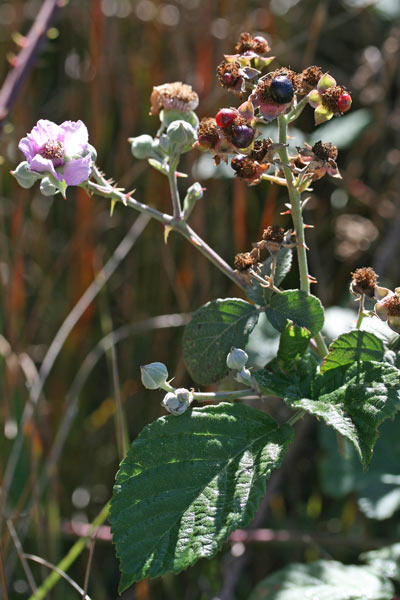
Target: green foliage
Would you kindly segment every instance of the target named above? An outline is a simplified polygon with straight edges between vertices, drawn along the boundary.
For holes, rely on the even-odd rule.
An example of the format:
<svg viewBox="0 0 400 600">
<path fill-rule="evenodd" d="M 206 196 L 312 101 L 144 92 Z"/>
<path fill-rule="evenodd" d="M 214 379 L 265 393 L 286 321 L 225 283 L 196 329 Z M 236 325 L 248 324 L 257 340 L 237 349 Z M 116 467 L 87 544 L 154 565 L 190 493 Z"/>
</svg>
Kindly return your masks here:
<svg viewBox="0 0 400 600">
<path fill-rule="evenodd" d="M 277 256 L 275 273 L 274 284 L 278 287 L 290 270 L 292 263 L 292 258 L 293 254 L 291 248 L 281 248 Z M 267 288 L 263 288 L 258 281 L 253 279 L 251 284 L 246 287 L 246 293 L 248 298 L 255 303 L 261 306 L 265 305 L 267 300 L 269 300 L 271 292 Z M 272 257 L 268 257 L 262 264 L 260 272 L 261 277 L 270 276 L 271 272 Z"/>
<path fill-rule="evenodd" d="M 384 547 L 377 550 L 366 552 L 360 555 L 360 559 L 367 563 L 372 570 L 380 575 L 394 580 L 400 583 L 400 543 L 398 543 L 390 546 Z"/>
<path fill-rule="evenodd" d="M 346 565 L 335 561 L 322 560 L 306 565 L 295 563 L 284 568 L 263 580 L 254 590 L 248 600 L 298 600 L 302 598 L 314 598 L 320 600 L 391 600 L 394 592 L 392 584 L 366 567 L 350 565 Z"/>
<path fill-rule="evenodd" d="M 328 354 L 321 366 L 321 373 L 327 372 L 328 370 L 360 361 L 383 361 L 384 349 L 382 341 L 377 337 L 374 334 L 358 330 L 355 330 L 348 333 L 343 334 L 333 341 L 330 346 Z"/>
<path fill-rule="evenodd" d="M 301 290 L 288 290 L 278 294 L 273 295 L 265 312 L 267 317 L 273 326 L 279 331 L 283 331 L 286 326 L 287 319 L 291 320 L 295 324 L 307 328 L 315 336 L 322 328 L 324 321 L 324 313 L 322 305 L 319 299 Z"/>
<path fill-rule="evenodd" d="M 163 417 L 145 428 L 132 445 L 118 472 L 111 508 L 110 519 L 117 552 L 121 565 L 122 574 L 120 592 L 145 577 L 155 577 L 171 571 L 176 573 L 188 567 L 200 558 L 213 556 L 235 528 L 246 526 L 253 517 L 266 488 L 266 482 L 272 470 L 278 466 L 292 438 L 292 429 L 286 425 L 281 427 L 269 416 L 243 404 L 224 404 L 192 409 L 180 417 Z"/>
<path fill-rule="evenodd" d="M 311 337 L 311 333 L 305 328 L 299 326 L 292 323 L 288 322 L 281 336 L 277 357 L 284 364 L 289 364 L 293 361 L 301 357 L 307 350 Z"/>
<path fill-rule="evenodd" d="M 393 420 L 389 420 L 382 424 L 368 472 L 363 472 L 358 460 L 355 449 L 348 440 L 342 439 L 340 452 L 338 451 L 336 435 L 326 426 L 320 426 L 320 443 L 324 452 L 320 464 L 320 476 L 321 486 L 324 493 L 334 498 L 341 498 L 350 493 L 356 493 L 360 510 L 365 513 L 367 517 L 380 520 L 390 518 L 400 507 L 400 440 L 399 436 L 400 420 L 399 412 Z"/>
<path fill-rule="evenodd" d="M 217 299 L 206 304 L 197 310 L 193 315 L 192 319 L 185 329 L 183 344 L 183 353 L 186 366 L 194 381 L 201 384 L 208 384 L 221 379 L 229 372 L 226 363 L 226 358 L 232 346 L 243 348 L 246 344 L 250 333 L 258 321 L 258 310 L 251 304 L 241 299 Z"/>
<path fill-rule="evenodd" d="M 302 360 L 299 365 L 288 372 L 267 370 L 255 372 L 255 377 L 263 391 L 279 395 L 293 408 L 300 408 L 322 419 L 339 433 L 350 440 L 356 449 L 365 468 L 370 462 L 374 445 L 378 434 L 377 428 L 385 419 L 393 417 L 399 407 L 400 397 L 399 370 L 389 364 L 377 362 L 362 362 L 353 364 L 349 368 L 339 367 L 332 369 L 321 375 L 314 374 L 314 377 Z"/>
</svg>

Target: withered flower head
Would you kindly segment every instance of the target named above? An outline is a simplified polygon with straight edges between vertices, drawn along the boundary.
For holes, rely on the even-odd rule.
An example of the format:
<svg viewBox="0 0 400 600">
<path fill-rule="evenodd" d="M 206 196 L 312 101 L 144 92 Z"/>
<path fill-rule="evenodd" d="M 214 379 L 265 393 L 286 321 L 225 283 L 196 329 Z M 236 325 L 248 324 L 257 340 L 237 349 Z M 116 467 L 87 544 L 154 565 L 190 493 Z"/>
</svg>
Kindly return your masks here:
<svg viewBox="0 0 400 600">
<path fill-rule="evenodd" d="M 256 87 L 248 99 L 253 103 L 254 107 L 259 109 L 260 115 L 267 120 L 272 120 L 281 114 L 292 101 L 294 90 L 294 85 L 296 73 L 290 69 L 283 67 L 268 74 L 260 79 Z M 283 100 L 280 93 L 277 97 L 277 92 L 283 85 Z M 287 92 L 289 92 L 289 97 L 285 98 Z"/>
<path fill-rule="evenodd" d="M 338 102 L 342 95 L 346 93 L 346 90 L 342 86 L 334 85 L 336 86 L 329 87 L 324 91 L 320 93 L 321 97 L 322 105 L 331 112 L 335 115 L 340 115 L 341 113 L 338 107 Z"/>
<path fill-rule="evenodd" d="M 270 51 L 270 47 L 267 41 L 263 37 L 259 36 L 253 37 L 248 32 L 244 32 L 240 34 L 239 40 L 234 48 L 235 53 L 239 54 L 243 54 L 250 51 L 254 52 L 258 54 L 264 54 Z"/>
<path fill-rule="evenodd" d="M 312 152 L 314 152 L 316 158 L 324 162 L 328 162 L 330 160 L 336 161 L 338 155 L 338 151 L 336 147 L 332 143 L 326 142 L 328 143 L 322 143 L 321 141 L 317 141 L 312 148 Z"/>
<path fill-rule="evenodd" d="M 371 298 L 374 298 L 375 289 L 378 283 L 379 278 L 375 271 L 370 267 L 364 267 L 362 268 L 356 269 L 354 273 L 352 273 L 352 280 L 350 290 L 353 294 L 358 295 L 358 294 L 365 295 Z"/>
<path fill-rule="evenodd" d="M 257 261 L 252 255 L 249 251 L 245 253 L 239 253 L 235 256 L 234 263 L 234 268 L 239 271 L 245 271 L 251 268 Z"/>
<path fill-rule="evenodd" d="M 315 143 L 313 147 L 306 143 L 304 144 L 304 148 L 297 147 L 299 154 L 292 158 L 292 163 L 295 168 L 302 169 L 306 166 L 308 167 L 308 171 L 312 176 L 312 181 L 318 180 L 327 173 L 331 176 L 337 178 L 341 178 L 341 176 L 336 163 L 336 159 L 338 155 L 338 151 L 335 145 L 328 142 L 324 143 L 319 141 Z"/>
<path fill-rule="evenodd" d="M 276 255 L 279 251 L 284 240 L 284 230 L 280 225 L 275 224 L 267 227 L 262 234 L 262 238 L 265 242 L 265 246 L 272 255 Z"/>
<path fill-rule="evenodd" d="M 381 288 L 377 287 L 374 294 L 379 301 L 375 304 L 375 313 L 382 321 L 386 321 L 390 328 L 395 332 L 400 333 L 400 287 L 396 288 L 394 292 L 386 288 Z"/>
<path fill-rule="evenodd" d="M 310 66 L 301 73 L 297 74 L 294 79 L 294 85 L 295 89 L 298 94 L 303 95 L 308 94 L 312 90 L 317 87 L 318 82 L 323 75 L 321 68 L 317 66 Z"/>
<path fill-rule="evenodd" d="M 219 141 L 219 135 L 217 125 L 215 118 L 209 117 L 205 117 L 201 119 L 198 129 L 198 145 L 199 149 L 208 150 L 214 148 Z"/>
<path fill-rule="evenodd" d="M 261 163 L 261 162 L 269 159 L 268 154 L 271 149 L 273 142 L 271 138 L 268 138 L 255 141 L 253 149 L 248 156 L 253 159 Z"/>
<path fill-rule="evenodd" d="M 220 85 L 226 89 L 233 91 L 240 92 L 243 79 L 239 61 L 229 62 L 224 60 L 218 65 L 217 70 L 217 75 Z"/>
<path fill-rule="evenodd" d="M 260 164 L 259 162 L 247 156 L 237 156 L 231 160 L 231 165 L 237 176 L 242 179 L 246 180 L 249 185 L 255 185 L 261 181 L 261 177 L 265 170 L 268 168 L 269 164 L 267 163 Z"/>
<path fill-rule="evenodd" d="M 150 115 L 156 115 L 163 109 L 172 110 L 176 110 L 184 112 L 189 112 L 194 110 L 198 107 L 199 99 L 197 93 L 193 91 L 192 86 L 179 82 L 172 82 L 153 87 L 150 99 L 151 104 Z"/>
</svg>

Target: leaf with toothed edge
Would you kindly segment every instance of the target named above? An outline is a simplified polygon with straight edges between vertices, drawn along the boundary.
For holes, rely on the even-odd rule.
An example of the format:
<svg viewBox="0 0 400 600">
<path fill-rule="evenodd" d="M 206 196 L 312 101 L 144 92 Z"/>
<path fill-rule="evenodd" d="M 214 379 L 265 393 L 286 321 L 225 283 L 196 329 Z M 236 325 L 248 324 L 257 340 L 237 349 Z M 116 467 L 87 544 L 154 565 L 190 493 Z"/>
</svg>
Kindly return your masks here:
<svg viewBox="0 0 400 600">
<path fill-rule="evenodd" d="M 243 404 L 222 403 L 218 405 L 191 409 L 183 415 L 163 417 L 146 427 L 132 445 L 118 472 L 112 498 L 110 516 L 113 538 L 122 571 L 119 592 L 123 591 L 134 583 L 147 577 L 156 577 L 169 572 L 177 573 L 204 557 L 211 558 L 234 529 L 246 526 L 254 516 L 266 488 L 266 482 L 272 470 L 278 467 L 292 439 L 293 431 L 289 425 L 279 426 L 269 415 Z"/>
</svg>

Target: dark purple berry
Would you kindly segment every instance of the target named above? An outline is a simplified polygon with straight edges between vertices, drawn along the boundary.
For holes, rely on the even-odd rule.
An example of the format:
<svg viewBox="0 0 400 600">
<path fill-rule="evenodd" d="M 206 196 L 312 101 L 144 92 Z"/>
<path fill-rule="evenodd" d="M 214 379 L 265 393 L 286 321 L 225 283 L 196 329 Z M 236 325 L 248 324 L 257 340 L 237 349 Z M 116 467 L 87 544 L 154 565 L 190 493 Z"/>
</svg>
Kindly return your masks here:
<svg viewBox="0 0 400 600">
<path fill-rule="evenodd" d="M 250 146 L 254 138 L 255 133 L 253 129 L 249 126 L 245 125 L 238 125 L 232 128 L 232 133 L 231 138 L 234 145 L 239 148 L 246 148 Z"/>
<path fill-rule="evenodd" d="M 292 100 L 294 93 L 293 87 L 291 82 L 288 77 L 282 75 L 274 78 L 270 85 L 270 90 L 272 98 L 277 104 L 284 104 L 288 103 Z"/>
</svg>

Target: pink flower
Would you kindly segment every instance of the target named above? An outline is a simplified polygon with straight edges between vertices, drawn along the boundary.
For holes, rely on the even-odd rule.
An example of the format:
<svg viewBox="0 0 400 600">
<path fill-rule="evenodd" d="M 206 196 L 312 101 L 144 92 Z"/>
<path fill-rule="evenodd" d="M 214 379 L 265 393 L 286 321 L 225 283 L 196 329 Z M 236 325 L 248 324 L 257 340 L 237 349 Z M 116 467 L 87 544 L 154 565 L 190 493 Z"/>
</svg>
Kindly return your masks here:
<svg viewBox="0 0 400 600">
<path fill-rule="evenodd" d="M 47 120 L 41 119 L 28 135 L 20 140 L 18 147 L 24 154 L 31 171 L 50 175 L 56 180 L 67 185 L 78 185 L 89 179 L 91 172 L 91 147 L 88 143 L 88 131 L 82 121 L 66 121 L 59 125 Z"/>
</svg>

